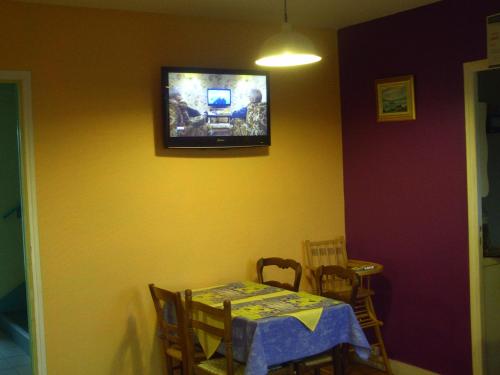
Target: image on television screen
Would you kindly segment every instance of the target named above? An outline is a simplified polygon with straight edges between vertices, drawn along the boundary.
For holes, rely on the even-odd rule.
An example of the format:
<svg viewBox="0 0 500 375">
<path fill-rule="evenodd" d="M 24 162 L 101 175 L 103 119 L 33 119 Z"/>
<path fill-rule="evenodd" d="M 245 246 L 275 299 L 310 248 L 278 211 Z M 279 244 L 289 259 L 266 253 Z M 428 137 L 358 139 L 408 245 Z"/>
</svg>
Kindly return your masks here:
<svg viewBox="0 0 500 375">
<path fill-rule="evenodd" d="M 207 102 L 209 106 L 218 107 L 227 107 L 231 105 L 231 90 L 229 89 L 220 89 L 216 88 L 218 89 L 208 89 L 207 92 Z"/>
<path fill-rule="evenodd" d="M 164 100 L 165 127 L 167 147 L 178 144 L 186 146 L 193 144 L 200 146 L 207 142 L 215 142 L 214 137 L 219 142 L 227 142 L 235 145 L 244 138 L 249 145 L 253 142 L 259 145 L 269 144 L 270 135 L 269 120 L 269 90 L 268 76 L 267 72 L 251 71 L 225 71 L 178 68 L 163 68 Z"/>
</svg>

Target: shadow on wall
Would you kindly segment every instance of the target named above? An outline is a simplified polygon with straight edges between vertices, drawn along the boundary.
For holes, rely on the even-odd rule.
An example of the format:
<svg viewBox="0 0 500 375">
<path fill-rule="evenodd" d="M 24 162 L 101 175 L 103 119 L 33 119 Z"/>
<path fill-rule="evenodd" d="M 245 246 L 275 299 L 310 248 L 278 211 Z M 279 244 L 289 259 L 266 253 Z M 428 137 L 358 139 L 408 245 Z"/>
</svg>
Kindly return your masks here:
<svg viewBox="0 0 500 375">
<path fill-rule="evenodd" d="M 156 316 L 153 312 L 153 307 L 147 285 L 142 288 L 137 288 L 131 293 L 127 295 L 129 313 L 126 322 L 126 328 L 119 346 L 117 349 L 111 366 L 110 375 L 123 374 L 145 375 L 149 366 L 149 375 L 155 375 L 164 374 L 163 370 L 159 370 L 165 368 L 162 362 L 161 352 L 159 342 L 156 336 Z M 149 363 L 144 363 L 145 353 L 149 350 L 151 350 Z M 145 340 L 144 333 L 150 331 L 149 327 L 154 333 Z M 151 343 L 151 346 L 145 347 L 143 343 Z"/>
<path fill-rule="evenodd" d="M 144 368 L 141 355 L 141 350 L 139 342 L 137 324 L 135 317 L 129 316 L 127 323 L 127 328 L 125 334 L 116 354 L 111 368 L 110 375 L 118 374 L 127 372 L 132 374 L 143 375 L 144 371 L 143 370 Z M 129 361 L 124 360 L 128 357 Z M 124 371 L 126 367 L 128 371 Z"/>
<path fill-rule="evenodd" d="M 375 310 L 377 314 L 377 318 L 382 321 L 386 326 L 391 320 L 390 316 L 392 301 L 392 286 L 391 281 L 383 274 L 373 276 L 371 281 L 372 287 L 376 292 L 375 296 L 373 297 L 373 301 L 375 305 Z"/>
<path fill-rule="evenodd" d="M 246 272 L 247 276 L 248 274 L 248 280 L 256 282 L 259 282 L 257 281 L 256 266 L 257 260 L 250 259 L 247 261 Z"/>
</svg>

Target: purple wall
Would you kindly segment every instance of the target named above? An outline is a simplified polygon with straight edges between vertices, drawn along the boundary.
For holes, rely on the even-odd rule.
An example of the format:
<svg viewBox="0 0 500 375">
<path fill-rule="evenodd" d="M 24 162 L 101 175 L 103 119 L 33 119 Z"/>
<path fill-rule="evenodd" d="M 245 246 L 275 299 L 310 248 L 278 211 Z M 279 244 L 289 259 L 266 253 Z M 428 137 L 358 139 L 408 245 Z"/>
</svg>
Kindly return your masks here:
<svg viewBox="0 0 500 375">
<path fill-rule="evenodd" d="M 486 58 L 486 15 L 500 12 L 500 2 L 496 0 L 478 0 L 446 1 L 339 30 L 339 44 L 343 133 L 347 247 L 350 257 L 372 260 L 385 264 L 384 274 L 374 278 L 376 309 L 384 323 L 385 342 L 391 358 L 444 374 L 456 375 L 472 373 L 470 336 L 465 137 L 463 84 L 463 62 Z M 376 123 L 374 79 L 407 74 L 415 75 L 417 121 Z"/>
</svg>

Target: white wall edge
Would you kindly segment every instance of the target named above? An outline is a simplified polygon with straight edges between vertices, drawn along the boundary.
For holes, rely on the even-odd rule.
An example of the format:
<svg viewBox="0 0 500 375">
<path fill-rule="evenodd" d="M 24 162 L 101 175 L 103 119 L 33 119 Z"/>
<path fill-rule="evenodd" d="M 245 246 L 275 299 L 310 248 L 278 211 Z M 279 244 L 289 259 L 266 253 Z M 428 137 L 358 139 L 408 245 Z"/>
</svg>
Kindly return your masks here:
<svg viewBox="0 0 500 375">
<path fill-rule="evenodd" d="M 466 141 L 467 177 L 468 221 L 469 245 L 469 281 L 471 332 L 472 362 L 473 375 L 483 375 L 484 371 L 483 342 L 483 335 L 482 313 L 483 309 L 482 286 L 481 252 L 480 245 L 480 233 L 478 211 L 478 192 L 477 185 L 478 181 L 477 172 L 476 121 L 476 113 L 475 106 L 477 95 L 476 73 L 480 71 L 488 69 L 488 64 L 486 60 L 463 63 L 464 75 L 465 124 Z"/>
<path fill-rule="evenodd" d="M 439 374 L 431 371 L 414 366 L 406 363 L 395 360 L 390 360 L 392 371 L 394 375 L 439 375 Z"/>
<path fill-rule="evenodd" d="M 29 279 L 27 283 L 32 303 L 30 307 L 31 323 L 30 327 L 31 335 L 34 340 L 32 347 L 35 352 L 34 374 L 39 375 L 47 375 L 45 338 L 43 304 L 41 268 L 40 260 L 37 203 L 36 188 L 34 134 L 32 111 L 31 80 L 31 71 L 0 71 L 0 81 L 17 83 L 20 90 L 20 150 L 21 184 L 24 193 L 23 202 L 23 215 L 26 219 L 24 224 L 29 233 L 28 239 L 25 233 L 25 262 L 29 270 L 26 274 Z"/>
</svg>

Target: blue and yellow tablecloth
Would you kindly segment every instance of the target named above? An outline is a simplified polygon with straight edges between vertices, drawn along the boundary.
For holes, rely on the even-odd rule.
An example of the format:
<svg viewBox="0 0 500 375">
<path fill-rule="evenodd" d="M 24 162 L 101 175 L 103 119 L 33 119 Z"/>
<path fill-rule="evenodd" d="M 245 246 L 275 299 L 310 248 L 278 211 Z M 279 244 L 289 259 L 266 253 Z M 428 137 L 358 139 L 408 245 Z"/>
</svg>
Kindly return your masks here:
<svg viewBox="0 0 500 375">
<path fill-rule="evenodd" d="M 196 290 L 193 291 L 193 299 L 214 306 L 221 306 L 225 299 L 231 300 L 233 320 L 233 346 L 235 359 L 246 363 L 245 375 L 265 375 L 271 366 L 317 354 L 332 348 L 340 343 L 351 343 L 361 357 L 367 358 L 370 350 L 369 345 L 350 306 L 341 302 L 303 292 L 295 293 L 278 288 L 250 282 L 237 282 L 220 286 Z M 200 341 L 207 355 L 211 356 L 221 342 L 216 339 L 205 335 L 199 335 Z"/>
</svg>

